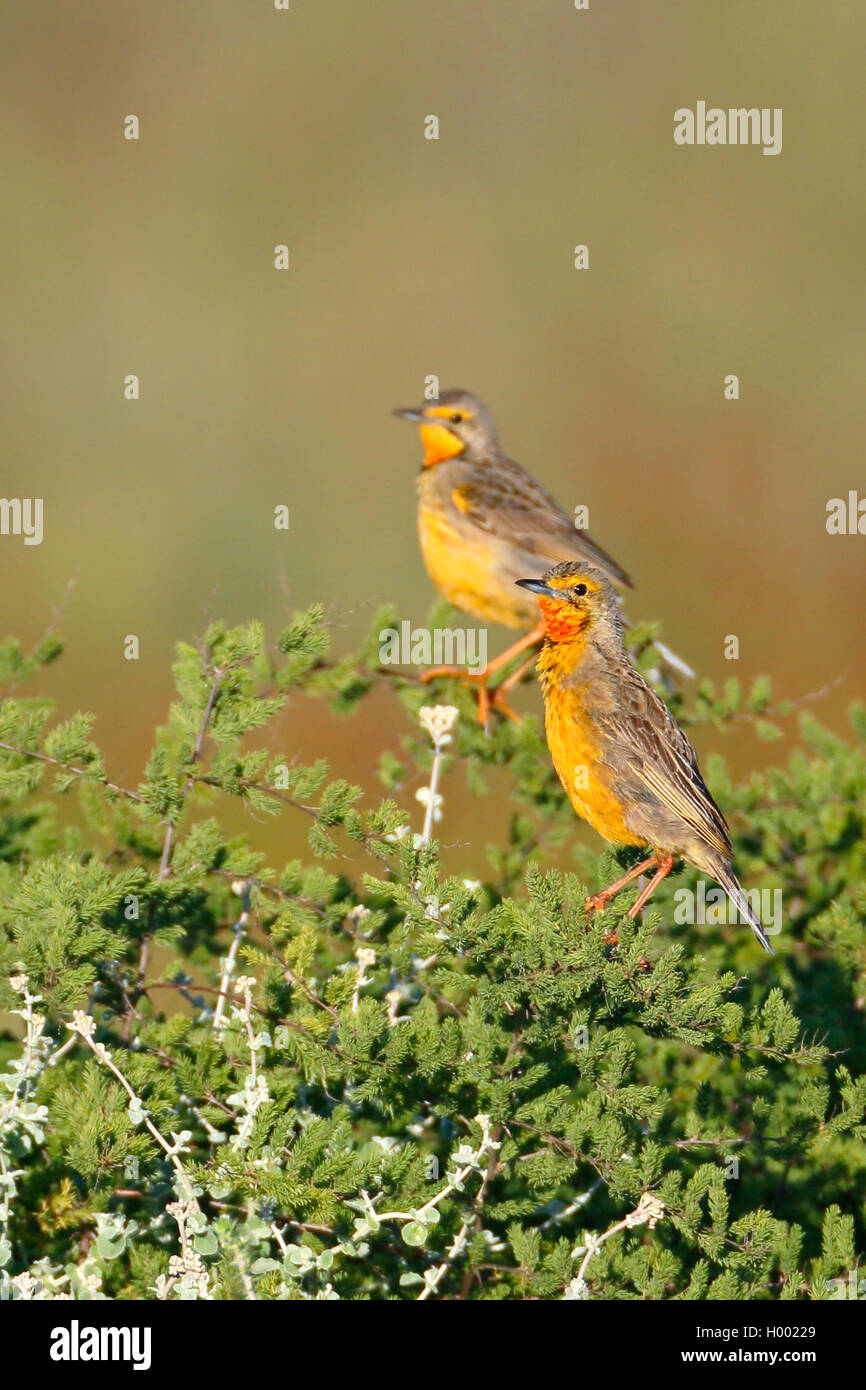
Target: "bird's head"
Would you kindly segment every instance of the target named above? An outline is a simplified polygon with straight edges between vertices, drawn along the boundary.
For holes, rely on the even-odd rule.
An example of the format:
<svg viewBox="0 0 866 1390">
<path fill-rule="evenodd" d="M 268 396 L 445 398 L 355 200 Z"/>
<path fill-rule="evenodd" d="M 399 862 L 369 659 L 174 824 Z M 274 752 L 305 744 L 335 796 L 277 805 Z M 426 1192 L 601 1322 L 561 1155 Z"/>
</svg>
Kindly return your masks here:
<svg viewBox="0 0 866 1390">
<path fill-rule="evenodd" d="M 568 643 L 574 641 L 593 628 L 613 626 L 617 631 L 621 631 L 618 602 L 611 585 L 606 576 L 595 567 L 577 562 L 568 561 L 559 564 L 549 570 L 539 579 L 524 579 L 516 581 L 519 586 L 535 594 L 544 623 L 547 638 L 554 643 Z"/>
<path fill-rule="evenodd" d="M 402 408 L 394 411 L 395 415 L 418 424 L 425 453 L 423 467 L 430 467 L 452 457 L 461 456 L 475 462 L 481 462 L 498 448 L 495 429 L 492 419 L 484 405 L 470 393 L 460 390 L 443 391 L 437 398 L 414 408 Z"/>
</svg>

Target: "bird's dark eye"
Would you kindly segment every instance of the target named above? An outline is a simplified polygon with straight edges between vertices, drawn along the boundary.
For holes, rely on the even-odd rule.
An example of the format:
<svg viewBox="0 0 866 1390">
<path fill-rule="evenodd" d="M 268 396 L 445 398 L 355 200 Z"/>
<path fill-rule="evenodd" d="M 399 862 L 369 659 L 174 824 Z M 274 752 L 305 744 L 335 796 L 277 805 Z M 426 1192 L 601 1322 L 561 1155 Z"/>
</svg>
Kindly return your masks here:
<svg viewBox="0 0 866 1390">
<path fill-rule="evenodd" d="M 462 413 L 453 413 L 450 420 L 454 423 L 460 423 L 463 419 Z"/>
<path fill-rule="evenodd" d="M 581 597 L 586 595 L 588 591 L 587 585 L 584 583 L 578 583 L 572 591 L 575 596 Z"/>
</svg>

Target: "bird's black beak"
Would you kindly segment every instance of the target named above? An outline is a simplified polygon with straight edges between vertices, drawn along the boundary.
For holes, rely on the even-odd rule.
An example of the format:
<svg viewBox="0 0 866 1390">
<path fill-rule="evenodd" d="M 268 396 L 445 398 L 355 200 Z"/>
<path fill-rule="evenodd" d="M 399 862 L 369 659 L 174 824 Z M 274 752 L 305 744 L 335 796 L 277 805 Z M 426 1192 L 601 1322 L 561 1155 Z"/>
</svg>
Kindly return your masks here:
<svg viewBox="0 0 866 1390">
<path fill-rule="evenodd" d="M 554 598 L 562 598 L 561 592 L 553 589 L 540 579 L 521 579 L 514 582 L 519 586 L 537 595 L 543 595 Z"/>
<path fill-rule="evenodd" d="M 392 413 L 396 416 L 416 423 L 420 422 L 423 418 L 421 410 L 417 408 L 396 408 Z"/>
</svg>

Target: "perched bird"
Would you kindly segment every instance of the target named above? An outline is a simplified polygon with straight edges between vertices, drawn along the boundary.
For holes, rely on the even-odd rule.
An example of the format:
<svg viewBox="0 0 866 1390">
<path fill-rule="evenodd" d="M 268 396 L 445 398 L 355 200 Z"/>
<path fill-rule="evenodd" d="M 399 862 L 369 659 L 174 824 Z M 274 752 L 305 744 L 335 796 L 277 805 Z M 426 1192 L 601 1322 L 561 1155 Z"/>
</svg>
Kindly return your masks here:
<svg viewBox="0 0 866 1390">
<path fill-rule="evenodd" d="M 536 646 L 544 633 L 533 599 L 516 589 L 516 581 L 524 575 L 539 576 L 558 561 L 570 560 L 594 563 L 614 584 L 631 587 L 633 582 L 625 570 L 576 525 L 554 498 L 524 467 L 502 454 L 491 414 L 477 398 L 463 390 L 450 390 L 415 408 L 395 410 L 394 414 L 418 424 L 425 452 L 418 484 L 418 530 L 424 562 L 435 587 L 450 603 L 484 621 L 524 629 L 526 634 L 475 676 L 455 667 L 438 667 L 425 673 L 424 680 L 440 675 L 453 675 L 479 683 L 479 717 L 484 724 L 491 704 L 516 720 L 504 697 L 534 659 L 532 655 L 491 693 L 487 690 L 488 678 L 518 654 Z M 677 657 L 658 647 L 665 660 L 682 674 L 694 674 Z"/>
<path fill-rule="evenodd" d="M 565 561 L 550 569 L 543 577 L 517 580 L 518 586 L 536 596 L 545 631 L 537 663 L 544 697 L 546 735 L 555 770 L 575 810 L 606 840 L 615 844 L 643 847 L 651 852 L 624 876 L 586 901 L 588 909 L 602 909 L 612 896 L 640 874 L 653 869 L 653 875 L 628 913 L 633 918 L 679 858 L 709 875 L 724 889 L 767 952 L 774 954 L 766 934 L 732 870 L 733 851 L 727 824 L 703 781 L 694 748 L 665 705 L 627 658 L 618 602 L 606 575 L 598 567 Z"/>
</svg>

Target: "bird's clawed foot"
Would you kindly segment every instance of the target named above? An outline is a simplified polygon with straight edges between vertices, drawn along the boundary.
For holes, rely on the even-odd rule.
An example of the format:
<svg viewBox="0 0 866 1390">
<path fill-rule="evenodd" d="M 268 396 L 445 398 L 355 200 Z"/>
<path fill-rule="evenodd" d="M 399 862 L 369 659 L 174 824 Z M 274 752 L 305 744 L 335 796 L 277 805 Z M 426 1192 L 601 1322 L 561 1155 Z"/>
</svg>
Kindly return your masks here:
<svg viewBox="0 0 866 1390">
<path fill-rule="evenodd" d="M 585 900 L 584 907 L 586 912 L 599 911 L 603 911 L 608 899 L 602 892 L 588 896 Z"/>
<path fill-rule="evenodd" d="M 478 721 L 487 731 L 489 724 L 490 710 L 495 709 L 504 716 L 516 723 L 521 723 L 521 717 L 511 709 L 506 700 L 505 695 L 510 687 L 510 681 L 505 681 L 499 686 L 491 688 L 484 684 L 480 684 L 478 690 Z"/>
<path fill-rule="evenodd" d="M 585 901 L 585 908 L 587 912 L 603 910 L 613 896 L 648 869 L 657 866 L 660 858 L 654 853 L 638 863 L 623 876 L 598 893 L 587 897 Z"/>
<path fill-rule="evenodd" d="M 627 914 L 633 921 L 654 890 L 670 871 L 674 863 L 674 856 L 654 853 L 637 864 L 618 880 L 600 892 L 587 897 L 584 906 L 586 912 L 602 911 L 613 896 L 639 876 L 651 868 L 656 870 L 651 880 L 643 889 Z M 614 930 L 605 934 L 603 940 L 604 945 L 618 945 L 618 929 Z M 642 957 L 639 963 L 642 968 L 649 969 L 648 963 Z"/>
<path fill-rule="evenodd" d="M 422 672 L 420 679 L 425 683 L 441 677 L 449 677 L 476 687 L 478 707 L 478 721 L 485 729 L 488 727 L 491 709 L 496 709 L 504 716 L 519 724 L 520 718 L 509 706 L 504 697 L 505 688 L 508 682 L 503 682 L 500 686 L 491 688 L 487 685 L 488 669 L 478 673 L 467 672 L 464 668 L 457 667 L 441 666 Z"/>
<path fill-rule="evenodd" d="M 535 659 L 534 647 L 537 641 L 537 633 L 533 631 L 477 673 L 458 666 L 438 666 L 423 672 L 420 678 L 425 683 L 441 677 L 449 677 L 476 687 L 478 706 L 478 722 L 488 730 L 491 710 L 496 710 L 505 717 L 519 724 L 522 718 L 509 706 L 506 698 L 511 689 L 520 681 Z M 520 651 L 525 651 L 528 645 L 532 645 L 533 651 L 500 684 L 491 688 L 488 683 L 491 676 Z"/>
</svg>

